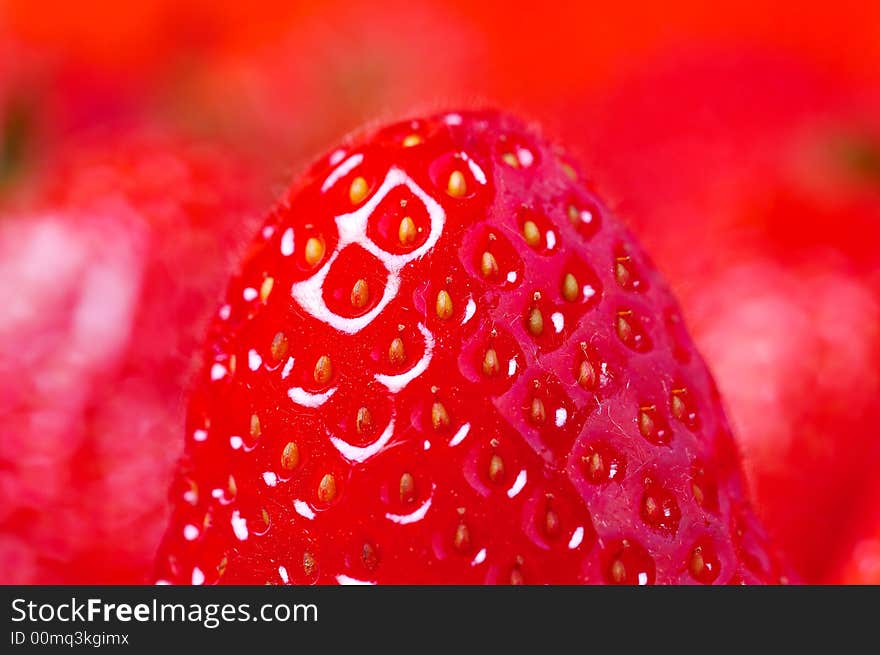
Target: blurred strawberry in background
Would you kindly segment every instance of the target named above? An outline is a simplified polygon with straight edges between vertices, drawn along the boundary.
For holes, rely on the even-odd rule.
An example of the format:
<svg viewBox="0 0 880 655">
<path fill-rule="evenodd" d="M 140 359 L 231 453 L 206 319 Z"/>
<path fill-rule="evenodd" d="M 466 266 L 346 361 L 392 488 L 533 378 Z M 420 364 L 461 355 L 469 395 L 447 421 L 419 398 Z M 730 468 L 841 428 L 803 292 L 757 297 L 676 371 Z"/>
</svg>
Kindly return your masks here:
<svg viewBox="0 0 880 655">
<path fill-rule="evenodd" d="M 34 3 L 9 0 L 0 6 L 0 419 L 0 489 L 8 501 L 0 512 L 0 582 L 139 582 L 145 579 L 164 518 L 168 471 L 182 444 L 181 410 L 194 348 L 240 245 L 282 184 L 325 146 L 363 124 L 450 106 L 497 104 L 540 121 L 591 168 L 596 186 L 618 206 L 676 289 L 696 341 L 713 369 L 737 430 L 760 513 L 807 582 L 880 582 L 875 554 L 880 446 L 873 427 L 880 405 L 880 254 L 880 7 L 865 2 L 789 7 L 759 3 L 637 3 L 627 6 L 554 5 L 431 2 L 213 3 L 144 2 L 131 6 L 92 0 L 48 11 Z"/>
<path fill-rule="evenodd" d="M 177 456 L 184 389 L 190 370 L 190 357 L 204 330 L 205 310 L 221 290 L 220 283 L 269 195 L 256 192 L 250 173 L 231 158 L 173 140 L 145 138 L 136 142 L 114 141 L 77 150 L 46 171 L 47 179 L 34 194 L 41 199 L 28 209 L 5 215 L 0 223 L 0 303 L 4 307 L 0 335 L 0 486 L 5 501 L 0 509 L 0 552 L 5 582 L 142 582 L 165 522 L 165 493 L 169 468 Z"/>
</svg>

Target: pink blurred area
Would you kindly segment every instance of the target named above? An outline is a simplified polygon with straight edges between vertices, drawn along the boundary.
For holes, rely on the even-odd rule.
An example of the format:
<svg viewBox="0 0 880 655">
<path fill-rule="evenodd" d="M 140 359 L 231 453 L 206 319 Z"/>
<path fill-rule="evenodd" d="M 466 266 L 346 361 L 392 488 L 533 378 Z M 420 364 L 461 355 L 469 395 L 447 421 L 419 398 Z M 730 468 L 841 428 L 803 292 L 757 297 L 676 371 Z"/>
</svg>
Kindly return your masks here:
<svg viewBox="0 0 880 655">
<path fill-rule="evenodd" d="M 8 0 L 0 6 L 0 485 L 0 583 L 145 582 L 164 522 L 168 474 L 182 444 L 182 406 L 195 347 L 245 236 L 291 176 L 334 141 L 363 125 L 446 107 L 496 104 L 539 122 L 582 160 L 597 186 L 636 231 L 676 290 L 696 340 L 714 372 L 737 430 L 756 504 L 772 534 L 807 582 L 880 581 L 846 572 L 877 569 L 859 563 L 873 528 L 880 448 L 876 425 L 880 399 L 880 4 L 864 2 L 816 3 L 701 2 L 604 4 L 408 2 L 242 3 L 110 3 L 93 0 L 46 10 L 24 0 Z"/>
</svg>

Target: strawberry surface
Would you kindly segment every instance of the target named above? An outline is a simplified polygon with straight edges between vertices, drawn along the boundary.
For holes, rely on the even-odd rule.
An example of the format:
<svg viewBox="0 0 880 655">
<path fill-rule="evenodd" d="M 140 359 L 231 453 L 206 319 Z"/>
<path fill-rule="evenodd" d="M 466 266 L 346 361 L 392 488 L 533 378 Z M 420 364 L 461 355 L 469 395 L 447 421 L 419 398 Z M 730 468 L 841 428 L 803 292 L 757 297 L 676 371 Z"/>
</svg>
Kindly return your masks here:
<svg viewBox="0 0 880 655">
<path fill-rule="evenodd" d="M 273 210 L 248 251 L 209 330 L 204 367 L 189 403 L 184 456 L 171 491 L 173 517 L 160 553 L 156 579 L 176 583 L 774 583 L 785 579 L 746 498 L 736 449 L 713 382 L 685 329 L 677 305 L 647 256 L 560 150 L 515 119 L 488 112 L 443 115 L 397 124 L 350 141 L 315 164 Z"/>
</svg>

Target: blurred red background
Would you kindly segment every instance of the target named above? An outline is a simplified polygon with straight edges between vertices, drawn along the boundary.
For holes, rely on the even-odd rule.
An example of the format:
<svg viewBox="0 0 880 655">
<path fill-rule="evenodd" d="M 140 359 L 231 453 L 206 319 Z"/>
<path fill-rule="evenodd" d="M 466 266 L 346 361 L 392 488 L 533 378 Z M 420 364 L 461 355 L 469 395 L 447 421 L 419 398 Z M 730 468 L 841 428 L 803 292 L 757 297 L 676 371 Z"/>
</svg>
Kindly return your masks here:
<svg viewBox="0 0 880 655">
<path fill-rule="evenodd" d="M 537 121 L 587 166 L 595 183 L 641 238 L 678 293 L 688 322 L 718 381 L 737 431 L 758 511 L 799 574 L 808 582 L 880 582 L 880 433 L 880 5 L 873 2 L 801 3 L 722 2 L 608 3 L 348 2 L 250 2 L 36 3 L 10 0 L 0 3 L 0 393 L 0 583 L 146 582 L 163 524 L 168 474 L 182 443 L 182 408 L 193 352 L 243 240 L 280 190 L 301 167 L 346 133 L 364 124 L 446 107 L 498 105 Z"/>
</svg>

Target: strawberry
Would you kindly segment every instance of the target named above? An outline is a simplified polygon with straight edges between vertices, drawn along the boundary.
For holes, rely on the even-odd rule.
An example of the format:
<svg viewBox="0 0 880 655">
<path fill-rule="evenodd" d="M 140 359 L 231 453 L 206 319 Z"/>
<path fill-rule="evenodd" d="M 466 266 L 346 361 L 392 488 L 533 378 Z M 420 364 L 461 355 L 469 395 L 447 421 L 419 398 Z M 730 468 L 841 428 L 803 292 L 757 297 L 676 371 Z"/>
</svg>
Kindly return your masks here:
<svg viewBox="0 0 880 655">
<path fill-rule="evenodd" d="M 157 580 L 175 583 L 774 583 L 785 578 L 746 499 L 737 452 L 717 391 L 681 320 L 675 300 L 639 245 L 558 150 L 513 117 L 487 113 L 453 113 L 396 124 L 351 141 L 317 162 L 274 209 L 253 242 L 208 333 L 204 366 L 189 403 L 184 456 L 170 494 L 174 512 L 157 563 Z"/>
<path fill-rule="evenodd" d="M 183 419 L 183 391 L 191 374 L 188 365 L 228 274 L 229 251 L 239 243 L 253 209 L 265 203 L 250 169 L 229 156 L 171 138 L 128 137 L 107 143 L 99 139 L 58 154 L 59 160 L 44 168 L 47 184 L 33 180 L 29 209 L 0 214 L 0 302 L 5 310 L 0 325 L 0 497 L 0 582 L 29 584 L 144 583 L 150 579 L 152 561 L 166 522 L 165 482 L 173 469 L 177 427 Z"/>
</svg>

